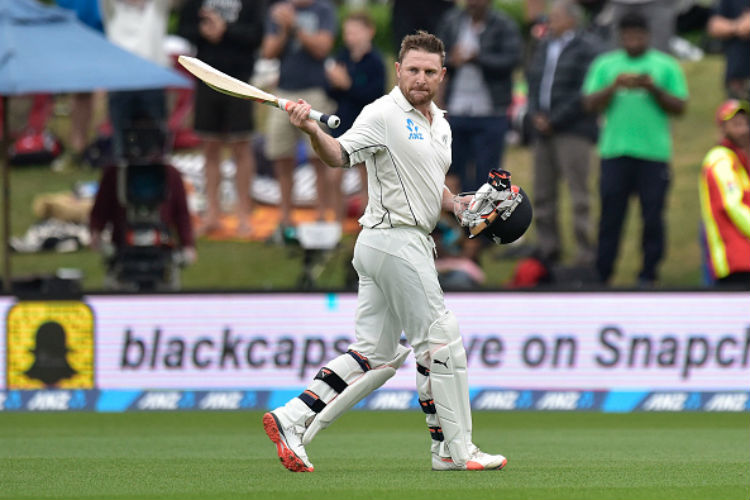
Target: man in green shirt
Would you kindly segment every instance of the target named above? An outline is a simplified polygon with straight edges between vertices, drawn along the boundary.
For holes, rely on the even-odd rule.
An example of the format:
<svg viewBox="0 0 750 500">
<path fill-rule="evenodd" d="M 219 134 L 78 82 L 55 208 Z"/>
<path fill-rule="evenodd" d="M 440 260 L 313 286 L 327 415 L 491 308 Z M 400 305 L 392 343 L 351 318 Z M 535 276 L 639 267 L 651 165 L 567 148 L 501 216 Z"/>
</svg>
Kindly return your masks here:
<svg viewBox="0 0 750 500">
<path fill-rule="evenodd" d="M 600 192 L 601 204 L 597 257 L 597 268 L 602 282 L 607 283 L 613 272 L 629 198 L 635 192 L 639 197 L 643 222 L 642 248 L 643 264 L 638 279 L 639 285 L 652 286 L 657 279 L 657 266 L 664 253 L 664 223 L 663 212 L 669 180 L 669 162 L 672 156 L 672 142 L 669 120 L 669 115 L 679 115 L 684 111 L 688 94 L 685 77 L 677 62 L 671 56 L 649 47 L 650 36 L 647 20 L 639 13 L 633 12 L 623 16 L 619 23 L 621 49 L 603 54 L 592 63 L 583 85 L 584 107 L 589 111 L 602 113 L 604 118 L 598 146 L 601 162 Z"/>
</svg>

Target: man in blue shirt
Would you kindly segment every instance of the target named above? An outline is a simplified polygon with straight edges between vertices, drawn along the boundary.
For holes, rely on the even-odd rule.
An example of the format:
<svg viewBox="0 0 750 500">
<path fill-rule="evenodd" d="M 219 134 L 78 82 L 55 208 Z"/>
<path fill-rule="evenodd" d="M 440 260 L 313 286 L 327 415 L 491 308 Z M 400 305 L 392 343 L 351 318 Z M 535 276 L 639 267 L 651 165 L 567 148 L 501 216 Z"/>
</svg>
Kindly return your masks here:
<svg viewBox="0 0 750 500">
<path fill-rule="evenodd" d="M 325 93 L 326 81 L 324 63 L 333 46 L 337 23 L 334 7 L 328 0 L 289 0 L 278 2 L 272 5 L 262 48 L 262 55 L 266 58 L 278 58 L 281 62 L 277 96 L 296 102 L 300 97 L 324 113 L 332 112 L 332 106 Z M 281 198 L 281 219 L 279 229 L 283 237 L 294 237 L 294 230 L 291 214 L 293 183 L 297 145 L 302 136 L 300 131 L 290 124 L 288 118 L 282 113 L 269 113 L 267 131 L 266 156 L 273 161 L 280 188 Z M 325 218 L 327 175 L 326 167 L 316 156 L 312 148 L 308 147 L 307 157 L 315 167 L 318 196 L 318 217 L 321 221 Z"/>
</svg>

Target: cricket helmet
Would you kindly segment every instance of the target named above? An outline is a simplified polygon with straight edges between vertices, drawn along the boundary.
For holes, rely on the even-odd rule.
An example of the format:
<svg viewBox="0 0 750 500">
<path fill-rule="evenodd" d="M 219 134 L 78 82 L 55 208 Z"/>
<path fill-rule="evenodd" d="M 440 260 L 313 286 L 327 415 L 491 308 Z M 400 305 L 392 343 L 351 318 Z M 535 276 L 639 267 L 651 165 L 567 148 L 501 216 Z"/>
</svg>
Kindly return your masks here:
<svg viewBox="0 0 750 500">
<path fill-rule="evenodd" d="M 514 242 L 524 234 L 530 225 L 533 214 L 532 205 L 530 200 L 525 192 L 520 186 L 512 185 L 510 189 L 512 198 L 514 202 L 511 207 L 505 209 L 500 212 L 493 222 L 480 233 L 497 244 L 508 244 Z"/>
</svg>

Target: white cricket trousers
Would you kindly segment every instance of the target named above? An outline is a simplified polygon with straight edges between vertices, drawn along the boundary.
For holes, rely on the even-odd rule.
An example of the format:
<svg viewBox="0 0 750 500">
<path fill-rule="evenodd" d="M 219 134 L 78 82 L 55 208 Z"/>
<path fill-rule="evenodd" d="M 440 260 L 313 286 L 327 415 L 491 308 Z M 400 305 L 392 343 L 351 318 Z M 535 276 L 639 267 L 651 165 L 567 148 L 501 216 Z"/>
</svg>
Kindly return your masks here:
<svg viewBox="0 0 750 500">
<path fill-rule="evenodd" d="M 431 237 L 417 228 L 407 227 L 382 229 L 363 229 L 358 237 L 354 252 L 353 265 L 359 276 L 358 304 L 355 325 L 356 342 L 349 347 L 367 357 L 374 368 L 392 360 L 396 353 L 396 348 L 403 331 L 418 362 L 427 358 L 429 350 L 428 331 L 433 322 L 444 315 L 446 311 L 443 293 L 438 281 L 434 260 L 435 244 Z"/>
</svg>

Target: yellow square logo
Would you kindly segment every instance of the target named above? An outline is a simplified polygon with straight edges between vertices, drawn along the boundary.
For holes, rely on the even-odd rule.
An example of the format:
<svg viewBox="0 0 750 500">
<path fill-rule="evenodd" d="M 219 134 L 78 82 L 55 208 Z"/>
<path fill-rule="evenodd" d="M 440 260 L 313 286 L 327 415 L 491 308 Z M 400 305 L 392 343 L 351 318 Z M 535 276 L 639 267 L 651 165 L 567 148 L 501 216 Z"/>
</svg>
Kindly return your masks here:
<svg viewBox="0 0 750 500">
<path fill-rule="evenodd" d="M 79 301 L 22 301 L 14 305 L 8 313 L 7 322 L 7 388 L 12 389 L 41 389 L 48 388 L 71 389 L 94 389 L 94 326 L 93 313 L 88 305 Z"/>
</svg>

